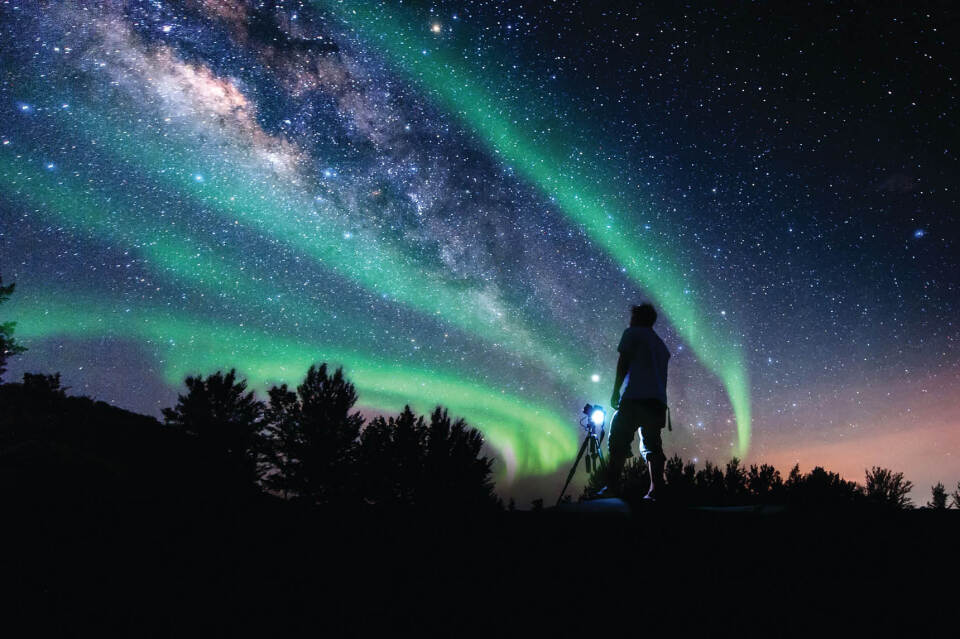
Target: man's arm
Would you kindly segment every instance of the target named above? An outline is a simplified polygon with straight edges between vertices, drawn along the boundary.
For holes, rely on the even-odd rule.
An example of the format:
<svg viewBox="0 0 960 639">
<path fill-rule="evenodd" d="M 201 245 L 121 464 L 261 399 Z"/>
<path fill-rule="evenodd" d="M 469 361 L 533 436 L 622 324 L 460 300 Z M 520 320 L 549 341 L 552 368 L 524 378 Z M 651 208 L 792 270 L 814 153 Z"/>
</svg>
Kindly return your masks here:
<svg viewBox="0 0 960 639">
<path fill-rule="evenodd" d="M 618 360 L 615 380 L 613 392 L 611 399 L 611 407 L 615 410 L 619 408 L 620 396 L 620 390 L 629 370 L 629 359 L 627 358 L 621 353 Z"/>
</svg>

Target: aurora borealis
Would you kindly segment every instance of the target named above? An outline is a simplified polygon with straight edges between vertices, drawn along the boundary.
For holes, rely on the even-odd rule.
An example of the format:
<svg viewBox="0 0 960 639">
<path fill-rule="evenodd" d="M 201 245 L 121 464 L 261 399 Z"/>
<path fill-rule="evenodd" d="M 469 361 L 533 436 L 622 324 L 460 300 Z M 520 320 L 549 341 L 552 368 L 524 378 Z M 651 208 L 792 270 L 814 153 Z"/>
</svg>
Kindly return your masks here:
<svg viewBox="0 0 960 639">
<path fill-rule="evenodd" d="M 770 8 L 608 7 L 572 3 L 131 1 L 125 2 L 7 2 L 1 6 L 0 274 L 18 287 L 0 318 L 17 320 L 17 337 L 31 350 L 12 362 L 9 380 L 27 370 L 60 371 L 71 389 L 154 415 L 174 401 L 184 375 L 234 367 L 260 391 L 278 382 L 296 383 L 314 361 L 343 365 L 365 412 L 397 412 L 406 402 L 422 413 L 441 403 L 482 431 L 495 456 L 501 493 L 546 494 L 577 452 L 579 407 L 609 401 L 618 341 L 631 304 L 649 298 L 661 312 L 657 329 L 672 352 L 669 394 L 676 426 L 665 448 L 696 459 L 826 463 L 846 474 L 880 462 L 905 471 L 918 484 L 956 481 L 958 364 L 955 161 L 956 60 L 943 32 L 950 16 L 810 9 L 787 17 Z"/>
</svg>

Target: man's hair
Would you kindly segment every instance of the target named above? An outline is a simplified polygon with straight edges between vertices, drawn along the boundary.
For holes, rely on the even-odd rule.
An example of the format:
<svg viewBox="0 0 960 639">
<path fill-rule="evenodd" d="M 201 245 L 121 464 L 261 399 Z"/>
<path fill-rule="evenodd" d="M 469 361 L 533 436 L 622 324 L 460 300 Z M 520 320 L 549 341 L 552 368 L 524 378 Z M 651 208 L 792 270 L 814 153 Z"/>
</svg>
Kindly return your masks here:
<svg viewBox="0 0 960 639">
<path fill-rule="evenodd" d="M 631 325 L 647 327 L 652 327 L 655 323 L 657 319 L 657 314 L 652 304 L 648 303 L 633 306 L 631 310 Z"/>
</svg>

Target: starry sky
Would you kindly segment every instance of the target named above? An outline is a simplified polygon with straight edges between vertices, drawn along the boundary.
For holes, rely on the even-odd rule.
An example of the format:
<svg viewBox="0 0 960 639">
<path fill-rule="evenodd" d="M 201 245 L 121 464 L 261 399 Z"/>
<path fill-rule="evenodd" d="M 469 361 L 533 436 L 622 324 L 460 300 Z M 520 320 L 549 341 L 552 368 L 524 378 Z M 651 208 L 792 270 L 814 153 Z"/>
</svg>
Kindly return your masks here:
<svg viewBox="0 0 960 639">
<path fill-rule="evenodd" d="M 343 365 L 368 415 L 445 405 L 485 433 L 502 495 L 549 496 L 558 488 L 581 441 L 577 421 L 583 404 L 609 402 L 619 340 L 632 304 L 650 300 L 661 312 L 656 328 L 672 353 L 668 392 L 675 428 L 665 439 L 668 454 L 723 463 L 733 455 L 781 467 L 824 465 L 854 480 L 875 463 L 903 471 L 917 486 L 915 501 L 926 501 L 931 483 L 960 481 L 960 363 L 957 165 L 957 14 L 947 9 L 753 5 L 528 2 L 213 1 L 11 2 L 0 3 L 0 274 L 18 290 L 0 310 L 29 351 L 12 362 L 9 380 L 27 371 L 60 372 L 71 390 L 151 415 L 174 403 L 184 376 L 235 367 L 259 392 L 278 382 L 296 383 L 313 361 Z"/>
</svg>

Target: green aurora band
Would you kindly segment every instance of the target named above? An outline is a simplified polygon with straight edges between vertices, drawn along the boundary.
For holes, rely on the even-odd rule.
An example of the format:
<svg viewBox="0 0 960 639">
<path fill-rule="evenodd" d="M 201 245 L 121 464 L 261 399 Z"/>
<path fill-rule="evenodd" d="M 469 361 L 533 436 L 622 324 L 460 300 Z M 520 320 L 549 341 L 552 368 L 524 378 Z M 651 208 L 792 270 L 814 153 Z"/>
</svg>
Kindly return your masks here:
<svg viewBox="0 0 960 639">
<path fill-rule="evenodd" d="M 425 21 L 415 21 L 395 14 L 388 5 L 359 2 L 318 2 L 335 14 L 363 40 L 453 114 L 503 162 L 552 198 L 571 221 L 582 227 L 662 309 L 704 366 L 720 379 L 728 395 L 736 419 L 738 439 L 737 456 L 745 457 L 750 445 L 750 397 L 747 371 L 740 345 L 732 339 L 724 339 L 685 293 L 685 276 L 674 266 L 675 260 L 665 259 L 662 248 L 654 245 L 637 232 L 604 189 L 598 187 L 597 177 L 583 175 L 575 167 L 565 168 L 569 151 L 558 139 L 563 133 L 552 134 L 546 126 L 536 138 L 527 132 L 541 128 L 507 98 L 485 88 L 495 85 L 479 71 L 468 67 L 459 51 L 443 48 L 437 39 L 425 37 Z M 616 181 L 608 179 L 601 181 L 610 185 Z"/>
<path fill-rule="evenodd" d="M 447 284 L 440 275 L 417 269 L 410 259 L 372 241 L 363 246 L 335 241 L 349 226 L 339 211 L 317 211 L 304 193 L 243 165 L 240 151 L 221 144 L 215 152 L 189 145 L 190 132 L 168 127 L 161 132 L 146 126 L 125 126 L 75 100 L 70 116 L 79 127 L 63 121 L 54 139 L 91 145 L 113 165 L 135 167 L 198 205 L 218 213 L 222 219 L 239 221 L 313 257 L 317 263 L 376 292 L 466 330 L 468 334 L 523 357 L 568 385 L 580 384 L 575 394 L 594 393 L 574 373 L 571 356 L 557 354 L 557 338 L 548 349 L 543 340 L 509 320 L 491 312 L 477 313 L 477 300 L 466 287 Z M 142 256 L 142 262 L 160 277 L 200 288 L 210 300 L 232 298 L 246 307 L 258 307 L 277 295 L 277 286 L 245 264 L 238 249 L 196 239 L 156 220 L 159 203 L 103 191 L 91 167 L 88 180 L 82 173 L 49 173 L 9 152 L 0 155 L 0 185 L 6 196 L 71 233 L 125 247 Z M 395 366 L 366 358 L 358 352 L 339 352 L 337 361 L 356 371 L 356 362 L 364 362 L 362 379 L 355 379 L 364 406 L 389 412 L 408 402 L 421 409 L 440 402 L 478 427 L 507 460 L 507 476 L 551 473 L 574 455 L 576 444 L 572 429 L 554 414 L 525 400 L 505 404 L 503 391 L 438 369 L 441 384 L 419 385 L 422 391 L 403 394 L 408 385 L 388 383 L 371 371 L 385 371 L 405 377 Z M 184 372 L 203 373 L 216 361 L 218 367 L 237 367 L 256 384 L 271 367 L 264 350 L 254 360 L 229 361 L 215 341 L 206 342 L 212 352 L 198 355 L 166 377 L 169 384 L 180 385 Z M 318 307 L 300 308 L 288 299 L 283 310 L 294 322 L 315 321 Z M 68 334 L 65 308 L 47 334 L 32 329 L 27 335 L 52 337 Z M 201 168 L 209 179 L 199 184 L 189 169 L 169 170 L 170 165 Z M 285 358 L 291 347 L 274 357 L 273 370 L 286 370 L 290 363 Z M 323 352 L 305 345 L 301 352 Z M 54 112 L 52 123 L 66 115 Z M 112 328 L 100 322 L 87 325 Z M 453 305 L 441 301 L 453 297 Z"/>
<path fill-rule="evenodd" d="M 596 391 L 582 382 L 587 375 L 579 357 L 558 350 L 563 341 L 560 335 L 545 335 L 542 326 L 537 333 L 523 323 L 516 308 L 492 308 L 484 294 L 450 281 L 442 275 L 421 267 L 382 241 L 359 232 L 344 213 L 327 204 L 319 205 L 310 195 L 269 173 L 268 167 L 250 166 L 241 149 L 227 143 L 216 147 L 213 153 L 203 145 L 195 145 L 196 134 L 167 125 L 161 132 L 149 126 L 113 121 L 107 114 L 77 104 L 70 115 L 85 133 L 86 141 L 95 140 L 98 148 L 109 151 L 117 162 L 128 163 L 228 221 L 237 221 L 306 254 L 322 266 L 366 289 L 414 308 L 535 364 L 548 374 L 569 387 L 574 394 L 586 396 Z M 171 171 L 168 166 L 197 167 L 193 170 Z M 340 239 L 349 231 L 356 238 L 348 243 Z M 193 178 L 198 172 L 207 176 L 202 183 Z M 65 126 L 60 135 L 69 134 Z"/>
<path fill-rule="evenodd" d="M 356 352 L 332 350 L 298 340 L 280 340 L 260 333 L 207 325 L 199 321 L 158 320 L 165 312 L 105 313 L 92 304 L 64 305 L 47 299 L 26 307 L 13 305 L 16 318 L 21 322 L 18 334 L 27 338 L 88 337 L 112 333 L 125 339 L 143 339 L 157 343 L 190 343 L 189 353 L 166 354 L 165 382 L 177 387 L 187 374 L 237 367 L 261 391 L 276 383 L 298 383 L 295 371 L 305 371 L 310 364 L 321 360 L 346 366 L 366 406 L 387 412 L 398 410 L 407 403 L 424 412 L 440 402 L 478 428 L 507 461 L 507 475 L 551 473 L 575 452 L 576 441 L 565 421 L 548 410 L 508 396 L 497 390 L 438 369 L 431 373 L 374 359 Z M 261 278 L 220 249 L 214 250 L 188 237 L 144 223 L 145 215 L 124 214 L 115 203 L 87 192 L 71 177 L 44 172 L 0 153 L 0 189 L 50 220 L 84 235 L 134 247 L 158 273 L 170 279 L 188 282 L 205 290 L 213 299 L 227 291 L 247 306 L 255 306 L 276 294 L 276 289 L 260 284 Z M 285 313 L 302 321 L 311 314 L 295 305 Z M 151 238 L 138 244 L 136 238 Z"/>
</svg>

